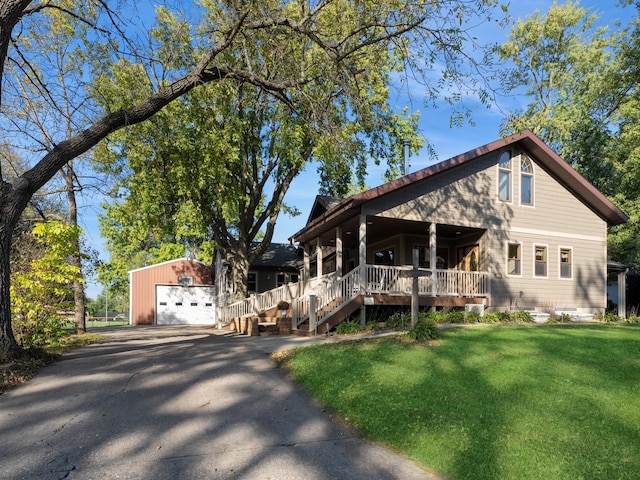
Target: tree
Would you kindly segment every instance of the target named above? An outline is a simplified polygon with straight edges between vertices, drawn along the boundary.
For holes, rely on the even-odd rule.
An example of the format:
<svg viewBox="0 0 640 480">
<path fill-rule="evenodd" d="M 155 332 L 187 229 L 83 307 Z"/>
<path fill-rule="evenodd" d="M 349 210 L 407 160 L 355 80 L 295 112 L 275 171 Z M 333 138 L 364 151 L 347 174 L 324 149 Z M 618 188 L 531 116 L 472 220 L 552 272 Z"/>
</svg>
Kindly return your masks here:
<svg viewBox="0 0 640 480">
<path fill-rule="evenodd" d="M 208 12 L 194 10 L 201 22 L 183 33 L 190 38 L 185 50 L 162 50 L 166 40 L 161 31 L 146 40 L 136 42 L 143 23 L 136 23 L 135 7 L 123 2 L 122 9 L 107 0 L 94 0 L 35 3 L 29 0 L 7 0 L 0 5 L 0 70 L 3 131 L 8 124 L 6 107 L 22 100 L 12 87 L 11 75 L 31 75 L 30 65 L 38 63 L 38 50 L 18 42 L 30 23 L 44 29 L 61 28 L 62 17 L 66 26 L 85 26 L 91 30 L 85 50 L 83 75 L 102 74 L 99 66 L 109 64 L 133 65 L 138 69 L 137 82 L 148 86 L 145 92 L 132 95 L 122 92 L 126 100 L 118 110 L 100 109 L 88 89 L 82 92 L 87 100 L 83 108 L 95 108 L 87 121 L 84 111 L 71 133 L 54 141 L 53 148 L 35 157 L 31 168 L 14 181 L 0 177 L 0 355 L 18 354 L 17 345 L 11 329 L 9 245 L 14 227 L 30 198 L 66 164 L 87 152 L 112 133 L 146 120 L 186 93 L 210 83 L 222 86 L 231 80 L 254 86 L 286 105 L 293 114 L 307 111 L 304 97 L 298 95 L 302 86 L 330 87 L 331 91 L 345 92 L 346 99 L 357 86 L 366 84 L 369 72 L 359 60 L 376 52 L 385 56 L 391 50 L 406 71 L 424 80 L 428 88 L 437 89 L 441 78 L 429 81 L 428 74 L 436 61 L 444 63 L 444 79 L 455 80 L 457 72 L 470 73 L 467 67 L 478 64 L 464 54 L 463 42 L 472 38 L 463 28 L 465 19 L 472 15 L 487 17 L 497 2 L 453 0 L 444 3 L 400 2 L 390 0 L 373 3 L 342 0 L 327 0 L 284 2 L 267 0 L 253 1 L 201 2 Z M 258 41 L 273 41 L 272 55 L 290 58 L 289 68 L 274 72 L 243 59 L 243 48 Z M 172 68 L 175 56 L 186 59 L 178 68 Z M 65 15 L 44 15 L 52 9 Z M 53 87 L 58 79 L 47 77 Z"/>
<path fill-rule="evenodd" d="M 72 260 L 75 255 L 80 231 L 78 227 L 57 221 L 35 223 L 30 235 L 22 235 L 16 246 L 18 253 L 12 275 L 12 304 L 14 323 L 18 339 L 24 347 L 41 346 L 48 343 L 53 343 L 66 333 L 64 326 L 64 318 L 59 312 L 68 310 L 73 304 L 73 299 L 70 295 L 70 285 L 81 280 L 81 271 Z"/>
<path fill-rule="evenodd" d="M 523 90 L 531 100 L 525 109 L 512 113 L 503 125 L 504 134 L 528 128 L 538 135 L 600 190 L 613 199 L 630 217 L 628 224 L 613 228 L 609 238 L 609 249 L 614 259 L 625 262 L 640 262 L 640 246 L 637 241 L 640 230 L 640 205 L 637 201 L 637 189 L 640 185 L 640 170 L 637 165 L 640 153 L 638 86 L 639 79 L 638 54 L 640 43 L 637 15 L 625 28 L 612 31 L 604 27 L 597 27 L 598 15 L 570 1 L 560 5 L 554 4 L 544 16 L 538 11 L 513 27 L 509 41 L 498 49 L 501 57 L 514 63 L 515 67 L 505 73 L 503 83 L 507 92 Z"/>
</svg>

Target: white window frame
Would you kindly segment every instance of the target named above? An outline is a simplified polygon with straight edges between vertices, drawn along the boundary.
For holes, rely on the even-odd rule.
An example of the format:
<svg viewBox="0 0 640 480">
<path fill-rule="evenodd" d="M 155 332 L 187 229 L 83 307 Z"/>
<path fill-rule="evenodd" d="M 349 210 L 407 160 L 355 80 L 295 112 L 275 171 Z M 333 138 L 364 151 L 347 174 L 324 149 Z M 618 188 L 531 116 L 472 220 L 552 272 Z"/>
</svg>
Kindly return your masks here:
<svg viewBox="0 0 640 480">
<path fill-rule="evenodd" d="M 550 262 L 549 257 L 549 250 L 548 245 L 539 243 L 533 243 L 533 278 L 542 279 L 549 279 L 549 266 Z M 536 255 L 536 248 L 544 248 L 546 256 L 545 263 L 545 275 L 536 275 L 536 266 L 537 262 Z"/>
<path fill-rule="evenodd" d="M 574 279 L 574 252 L 573 247 L 559 246 L 558 251 L 558 277 L 560 280 L 571 281 Z M 562 264 L 563 266 L 562 257 L 562 251 L 569 251 L 570 255 L 570 262 L 569 264 L 571 269 L 569 278 L 562 276 Z"/>
<path fill-rule="evenodd" d="M 506 267 L 505 271 L 507 276 L 512 277 L 523 277 L 523 247 L 522 242 L 514 241 L 507 241 L 505 245 L 506 259 L 505 263 Z M 515 274 L 509 273 L 509 262 L 511 259 L 509 255 L 509 249 L 510 245 L 518 245 L 519 249 L 520 256 L 519 261 L 519 273 Z"/>
<path fill-rule="evenodd" d="M 520 205 L 527 207 L 535 207 L 535 197 L 534 164 L 530 157 L 524 154 L 521 154 L 520 159 Z M 524 177 L 530 178 L 531 203 L 523 203 L 523 191 L 522 186 Z M 530 172 L 522 172 L 522 166 L 525 160 L 528 160 L 531 170 Z"/>
<path fill-rule="evenodd" d="M 497 197 L 499 201 L 505 204 L 509 204 L 513 203 L 513 189 L 514 159 L 511 150 L 505 150 L 499 154 L 498 158 L 497 167 L 498 172 L 497 177 Z M 504 172 L 508 172 L 509 178 L 509 183 L 508 187 L 509 191 L 509 199 L 502 199 L 500 194 L 501 178 L 501 174 Z M 502 162 L 505 155 L 509 155 L 509 168 L 505 168 L 501 166 L 501 162 Z"/>
</svg>

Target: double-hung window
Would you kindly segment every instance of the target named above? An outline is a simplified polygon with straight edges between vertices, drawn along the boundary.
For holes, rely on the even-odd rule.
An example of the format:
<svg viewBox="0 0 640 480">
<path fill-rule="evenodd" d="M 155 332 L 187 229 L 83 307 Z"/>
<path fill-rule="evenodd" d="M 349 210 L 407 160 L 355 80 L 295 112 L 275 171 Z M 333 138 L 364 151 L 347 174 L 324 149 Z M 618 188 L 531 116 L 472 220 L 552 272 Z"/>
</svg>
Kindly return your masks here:
<svg viewBox="0 0 640 480">
<path fill-rule="evenodd" d="M 507 274 L 510 275 L 518 276 L 522 274 L 521 267 L 522 260 L 521 255 L 521 244 L 517 243 L 509 243 L 508 246 L 507 271 Z"/>
<path fill-rule="evenodd" d="M 547 277 L 547 247 L 545 246 L 536 245 L 534 248 L 535 250 L 535 266 L 534 271 L 536 277 Z"/>
<path fill-rule="evenodd" d="M 572 250 L 569 248 L 560 248 L 560 278 L 567 279 L 572 278 Z"/>
</svg>

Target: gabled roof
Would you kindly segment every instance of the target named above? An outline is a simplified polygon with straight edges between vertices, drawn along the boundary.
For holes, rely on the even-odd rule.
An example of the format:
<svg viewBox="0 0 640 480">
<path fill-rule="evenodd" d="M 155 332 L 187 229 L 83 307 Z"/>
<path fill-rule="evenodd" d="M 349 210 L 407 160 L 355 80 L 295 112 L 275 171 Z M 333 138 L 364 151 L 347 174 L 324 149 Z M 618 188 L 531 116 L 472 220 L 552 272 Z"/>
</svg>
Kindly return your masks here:
<svg viewBox="0 0 640 480">
<path fill-rule="evenodd" d="M 341 198 L 325 195 L 317 195 L 315 199 L 308 219 L 307 224 L 316 218 L 337 205 L 341 202 Z"/>
<path fill-rule="evenodd" d="M 127 273 L 133 273 L 144 270 L 154 268 L 165 265 L 173 263 L 182 262 L 191 262 L 209 268 L 212 266 L 200 261 L 191 259 L 183 258 L 179 258 L 177 259 L 170 260 L 150 265 L 131 270 Z"/>
<path fill-rule="evenodd" d="M 629 218 L 605 196 L 528 129 L 521 133 L 500 139 L 462 154 L 397 179 L 369 190 L 344 199 L 322 214 L 310 220 L 305 227 L 289 238 L 292 242 L 309 240 L 331 225 L 337 225 L 343 220 L 354 215 L 364 203 L 404 188 L 414 183 L 437 175 L 448 170 L 473 161 L 483 156 L 512 145 L 518 145 L 532 156 L 536 162 L 610 226 L 618 225 L 626 222 Z"/>
<path fill-rule="evenodd" d="M 287 243 L 271 243 L 262 255 L 261 255 L 251 264 L 251 268 L 265 268 L 269 267 L 274 268 L 286 268 L 297 269 L 299 265 L 300 261 L 298 253 L 298 247 Z"/>
</svg>

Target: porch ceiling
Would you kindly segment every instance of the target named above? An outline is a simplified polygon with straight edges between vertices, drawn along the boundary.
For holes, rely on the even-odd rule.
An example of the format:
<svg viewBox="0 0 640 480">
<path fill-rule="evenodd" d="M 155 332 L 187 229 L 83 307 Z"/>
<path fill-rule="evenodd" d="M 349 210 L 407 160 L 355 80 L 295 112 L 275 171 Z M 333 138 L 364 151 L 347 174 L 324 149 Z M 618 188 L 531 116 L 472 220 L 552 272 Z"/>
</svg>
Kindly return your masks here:
<svg viewBox="0 0 640 480">
<path fill-rule="evenodd" d="M 367 216 L 367 244 L 376 243 L 399 234 L 429 236 L 429 223 L 382 217 Z M 357 247 L 358 240 L 359 216 L 355 216 L 342 223 L 343 236 L 343 248 L 353 248 Z M 478 230 L 473 228 L 450 225 L 438 224 L 436 228 L 436 236 L 441 239 L 451 239 Z M 326 246 L 335 245 L 335 228 L 330 228 L 323 233 L 320 237 L 321 245 Z"/>
</svg>

